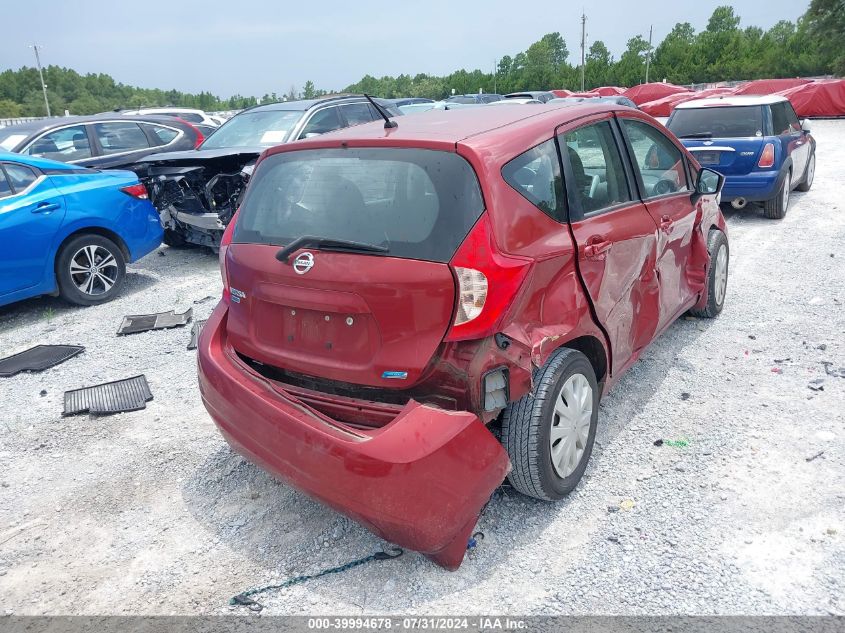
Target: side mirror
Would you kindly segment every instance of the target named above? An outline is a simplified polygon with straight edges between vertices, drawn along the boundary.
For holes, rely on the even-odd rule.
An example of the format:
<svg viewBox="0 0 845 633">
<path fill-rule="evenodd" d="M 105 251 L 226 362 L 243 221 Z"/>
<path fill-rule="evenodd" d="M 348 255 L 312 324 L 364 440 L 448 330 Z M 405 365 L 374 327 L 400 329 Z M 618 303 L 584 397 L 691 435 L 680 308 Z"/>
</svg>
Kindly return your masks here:
<svg viewBox="0 0 845 633">
<path fill-rule="evenodd" d="M 801 121 L 801 127 L 804 132 L 810 132 L 811 128 L 809 119 L 805 119 Z"/>
<path fill-rule="evenodd" d="M 306 139 L 313 138 L 321 135 L 318 133 L 310 132 L 312 133 L 307 133 L 302 137 Z"/>
<path fill-rule="evenodd" d="M 711 195 L 721 193 L 725 178 L 717 172 L 707 168 L 702 168 L 699 173 L 696 184 L 696 193 L 703 195 Z"/>
</svg>

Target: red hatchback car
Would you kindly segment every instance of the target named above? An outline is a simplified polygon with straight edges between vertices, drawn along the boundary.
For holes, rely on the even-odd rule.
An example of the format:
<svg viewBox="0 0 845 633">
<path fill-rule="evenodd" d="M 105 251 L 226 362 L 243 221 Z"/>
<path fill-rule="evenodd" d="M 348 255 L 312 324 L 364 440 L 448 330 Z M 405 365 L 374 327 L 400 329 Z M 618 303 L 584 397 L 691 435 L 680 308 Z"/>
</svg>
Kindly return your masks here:
<svg viewBox="0 0 845 633">
<path fill-rule="evenodd" d="M 585 471 L 594 442 L 600 398 L 656 337 L 684 312 L 712 318 L 722 310 L 727 280 L 728 244 L 718 199 L 723 177 L 699 164 L 666 129 L 646 114 L 613 104 L 469 109 L 404 117 L 395 128 L 369 124 L 268 150 L 261 158 L 239 212 L 226 231 L 220 252 L 225 294 L 205 327 L 199 343 L 199 378 L 203 403 L 231 446 L 245 457 L 398 545 L 417 550 L 448 569 L 458 568 L 483 505 L 506 477 L 518 491 L 545 500 L 557 500 L 573 489 Z"/>
</svg>

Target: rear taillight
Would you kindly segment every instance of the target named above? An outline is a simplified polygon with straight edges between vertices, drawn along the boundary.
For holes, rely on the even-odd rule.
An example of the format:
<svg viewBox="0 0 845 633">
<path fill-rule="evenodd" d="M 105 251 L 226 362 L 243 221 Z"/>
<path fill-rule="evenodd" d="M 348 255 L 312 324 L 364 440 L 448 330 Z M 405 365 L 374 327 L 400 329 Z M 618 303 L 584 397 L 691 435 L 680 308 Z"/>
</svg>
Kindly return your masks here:
<svg viewBox="0 0 845 633">
<path fill-rule="evenodd" d="M 530 260 L 502 255 L 496 247 L 488 217 L 485 213 L 470 232 L 450 262 L 455 275 L 457 304 L 453 323 L 446 336 L 447 342 L 483 338 L 495 334 L 501 322 L 506 316 L 516 297 L 529 268 Z"/>
<path fill-rule="evenodd" d="M 222 280 L 223 282 L 223 301 L 229 304 L 231 297 L 231 291 L 227 273 L 226 256 L 228 249 L 231 242 L 238 214 L 237 211 L 230 221 L 225 230 L 221 239 L 219 250 L 219 260 Z"/>
<path fill-rule="evenodd" d="M 774 145 L 771 143 L 766 143 L 760 156 L 758 163 L 758 167 L 763 168 L 769 168 L 773 166 L 775 161 L 775 154 Z"/>
<path fill-rule="evenodd" d="M 148 191 L 144 185 L 140 183 L 128 186 L 120 189 L 123 193 L 135 198 L 145 200 L 149 199 Z"/>
<path fill-rule="evenodd" d="M 196 149 L 204 142 L 205 138 L 201 131 L 197 127 L 193 125 L 189 122 L 183 119 L 178 118 L 179 121 L 186 125 L 193 130 L 196 135 L 195 147 L 193 148 Z"/>
</svg>

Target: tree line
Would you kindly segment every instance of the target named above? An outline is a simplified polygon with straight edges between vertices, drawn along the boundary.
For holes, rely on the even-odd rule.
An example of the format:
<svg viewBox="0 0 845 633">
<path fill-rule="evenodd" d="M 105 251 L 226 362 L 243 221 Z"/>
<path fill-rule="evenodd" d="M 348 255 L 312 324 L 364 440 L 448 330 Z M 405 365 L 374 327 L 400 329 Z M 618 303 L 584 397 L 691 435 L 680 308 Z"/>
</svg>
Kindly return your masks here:
<svg viewBox="0 0 845 633">
<path fill-rule="evenodd" d="M 795 22 L 782 20 L 766 31 L 756 26 L 742 27 L 740 18 L 729 5 L 716 8 L 703 31 L 697 32 L 689 22 L 678 23 L 653 50 L 642 34 L 633 36 L 617 60 L 601 40 L 593 41 L 585 52 L 584 89 L 606 85 L 631 86 L 644 82 L 648 64 L 650 80 L 688 85 L 729 80 L 838 74 L 845 75 L 845 0 L 812 0 L 805 14 Z M 458 70 L 442 77 L 425 74 L 376 77 L 367 75 L 342 91 L 372 94 L 387 98 L 412 96 L 440 99 L 452 93 L 507 92 L 556 88 L 581 89 L 581 66 L 568 63 L 569 49 L 559 31 L 545 35 L 523 52 L 501 57 L 494 72 Z M 266 94 L 259 98 L 235 95 L 225 100 L 208 92 L 193 94 L 173 90 L 145 89 L 122 84 L 105 74 L 82 74 L 60 66 L 49 66 L 43 70 L 53 113 L 89 114 L 123 108 L 166 105 L 199 108 L 207 111 L 240 109 L 264 102 L 316 97 L 326 93 L 309 80 L 300 91 L 293 85 L 286 92 Z M 44 116 L 45 110 L 37 69 L 25 67 L 0 73 L 0 117 Z"/>
</svg>

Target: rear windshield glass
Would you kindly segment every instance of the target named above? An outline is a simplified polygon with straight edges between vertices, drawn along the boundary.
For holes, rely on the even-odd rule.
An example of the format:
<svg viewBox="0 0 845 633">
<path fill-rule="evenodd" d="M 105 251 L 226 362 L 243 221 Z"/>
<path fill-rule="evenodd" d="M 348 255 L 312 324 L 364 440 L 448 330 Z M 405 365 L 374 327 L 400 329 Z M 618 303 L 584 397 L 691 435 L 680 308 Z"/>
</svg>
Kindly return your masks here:
<svg viewBox="0 0 845 633">
<path fill-rule="evenodd" d="M 432 150 L 380 148 L 306 150 L 276 154 L 264 160 L 254 176 L 242 205 L 232 242 L 284 245 L 304 235 L 339 240 L 349 240 L 388 248 L 388 256 L 442 262 L 448 262 L 484 209 L 477 177 L 467 162 L 456 154 Z"/>
<path fill-rule="evenodd" d="M 303 115 L 303 111 L 281 110 L 246 112 L 236 115 L 216 130 L 213 136 L 208 138 L 202 145 L 200 149 L 216 149 L 232 147 L 268 147 L 284 143 L 290 131 Z"/>
<path fill-rule="evenodd" d="M 716 106 L 710 107 L 683 109 L 676 109 L 666 126 L 679 138 L 705 138 L 709 137 L 722 138 L 754 137 L 763 135 L 763 119 L 762 106 Z"/>
</svg>

